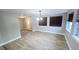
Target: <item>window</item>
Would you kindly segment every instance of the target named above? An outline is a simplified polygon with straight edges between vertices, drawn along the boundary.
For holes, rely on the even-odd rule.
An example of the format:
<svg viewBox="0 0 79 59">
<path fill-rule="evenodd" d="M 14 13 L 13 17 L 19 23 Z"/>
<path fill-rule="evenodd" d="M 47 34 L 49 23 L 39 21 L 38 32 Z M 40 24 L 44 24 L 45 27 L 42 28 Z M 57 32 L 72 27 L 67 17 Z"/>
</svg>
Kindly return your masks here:
<svg viewBox="0 0 79 59">
<path fill-rule="evenodd" d="M 50 26 L 61 26 L 62 24 L 62 16 L 57 16 L 53 17 L 50 17 Z"/>
<path fill-rule="evenodd" d="M 78 20 L 75 24 L 74 33 L 75 31 L 75 36 L 79 37 L 79 22 Z"/>
<path fill-rule="evenodd" d="M 68 21 L 70 22 L 74 21 L 73 20 L 74 13 L 73 12 L 70 14 L 69 15 Z"/>
<path fill-rule="evenodd" d="M 77 16 L 74 26 L 74 32 L 73 33 L 75 38 L 79 41 L 79 10 Z"/>
<path fill-rule="evenodd" d="M 47 17 L 41 17 L 43 18 L 39 20 L 39 25 L 42 26 L 47 26 Z"/>
<path fill-rule="evenodd" d="M 66 28 L 68 32 L 70 32 L 72 27 L 73 18 L 74 16 L 74 12 L 73 12 L 68 15 L 68 19 L 66 23 Z"/>
</svg>

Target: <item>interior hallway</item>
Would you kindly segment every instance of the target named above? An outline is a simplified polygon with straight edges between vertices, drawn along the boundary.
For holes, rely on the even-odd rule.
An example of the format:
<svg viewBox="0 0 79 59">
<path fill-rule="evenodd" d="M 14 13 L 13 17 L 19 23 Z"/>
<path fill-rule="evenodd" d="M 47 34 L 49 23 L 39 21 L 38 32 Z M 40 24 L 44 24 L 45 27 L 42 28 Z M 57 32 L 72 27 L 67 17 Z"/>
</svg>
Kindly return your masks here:
<svg viewBox="0 0 79 59">
<path fill-rule="evenodd" d="M 22 37 L 22 38 L 8 44 L 3 46 L 6 50 L 68 50 L 69 49 L 67 44 L 63 35 L 55 34 L 48 33 L 42 32 L 34 32 L 28 31 L 24 31 L 21 33 Z M 3 49 L 3 48 L 2 47 L 2 49 Z"/>
</svg>

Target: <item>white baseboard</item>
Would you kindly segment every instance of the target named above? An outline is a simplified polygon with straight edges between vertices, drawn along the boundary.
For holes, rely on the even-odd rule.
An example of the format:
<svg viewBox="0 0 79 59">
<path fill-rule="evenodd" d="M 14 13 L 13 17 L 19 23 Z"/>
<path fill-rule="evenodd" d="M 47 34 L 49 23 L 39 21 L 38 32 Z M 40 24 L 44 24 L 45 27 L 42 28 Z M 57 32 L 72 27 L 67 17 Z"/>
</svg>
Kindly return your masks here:
<svg viewBox="0 0 79 59">
<path fill-rule="evenodd" d="M 1 44 L 0 45 L 1 46 L 5 45 L 14 41 L 19 39 L 20 38 L 22 37 L 20 36 L 18 36 L 18 37 L 8 41 Z"/>
<path fill-rule="evenodd" d="M 65 35 L 62 33 L 53 32 L 49 32 L 47 33 L 52 33 L 61 35 Z"/>
<path fill-rule="evenodd" d="M 64 33 L 55 32 L 43 31 L 39 31 L 40 32 L 44 32 L 56 34 L 64 35 Z M 33 30 L 33 32 L 35 32 L 39 30 Z"/>
<path fill-rule="evenodd" d="M 64 36 L 68 45 L 69 49 L 69 50 L 73 50 L 72 49 L 67 39 L 65 33 Z"/>
</svg>

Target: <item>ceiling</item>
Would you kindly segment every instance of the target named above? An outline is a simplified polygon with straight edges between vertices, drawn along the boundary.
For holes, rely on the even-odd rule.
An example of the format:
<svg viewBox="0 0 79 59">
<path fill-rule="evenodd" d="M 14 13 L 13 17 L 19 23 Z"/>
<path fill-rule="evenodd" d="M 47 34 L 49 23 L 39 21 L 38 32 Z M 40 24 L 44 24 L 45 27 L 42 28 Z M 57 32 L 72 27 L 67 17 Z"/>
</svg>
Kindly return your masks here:
<svg viewBox="0 0 79 59">
<path fill-rule="evenodd" d="M 69 9 L 0 9 L 0 11 L 12 13 L 16 13 L 24 15 L 39 15 L 39 10 L 41 10 L 41 14 L 44 15 L 45 15 L 58 14 L 67 12 Z"/>
</svg>

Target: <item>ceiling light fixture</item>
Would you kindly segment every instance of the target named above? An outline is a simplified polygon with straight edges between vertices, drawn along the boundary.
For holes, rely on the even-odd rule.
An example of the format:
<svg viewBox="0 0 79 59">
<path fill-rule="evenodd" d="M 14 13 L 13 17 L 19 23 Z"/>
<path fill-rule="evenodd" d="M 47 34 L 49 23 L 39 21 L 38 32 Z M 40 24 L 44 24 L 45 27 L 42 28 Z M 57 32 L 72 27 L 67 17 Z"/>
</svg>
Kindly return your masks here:
<svg viewBox="0 0 79 59">
<path fill-rule="evenodd" d="M 38 22 L 39 20 L 43 20 L 43 19 L 41 15 L 41 10 L 39 10 L 39 17 L 37 17 Z"/>
</svg>

